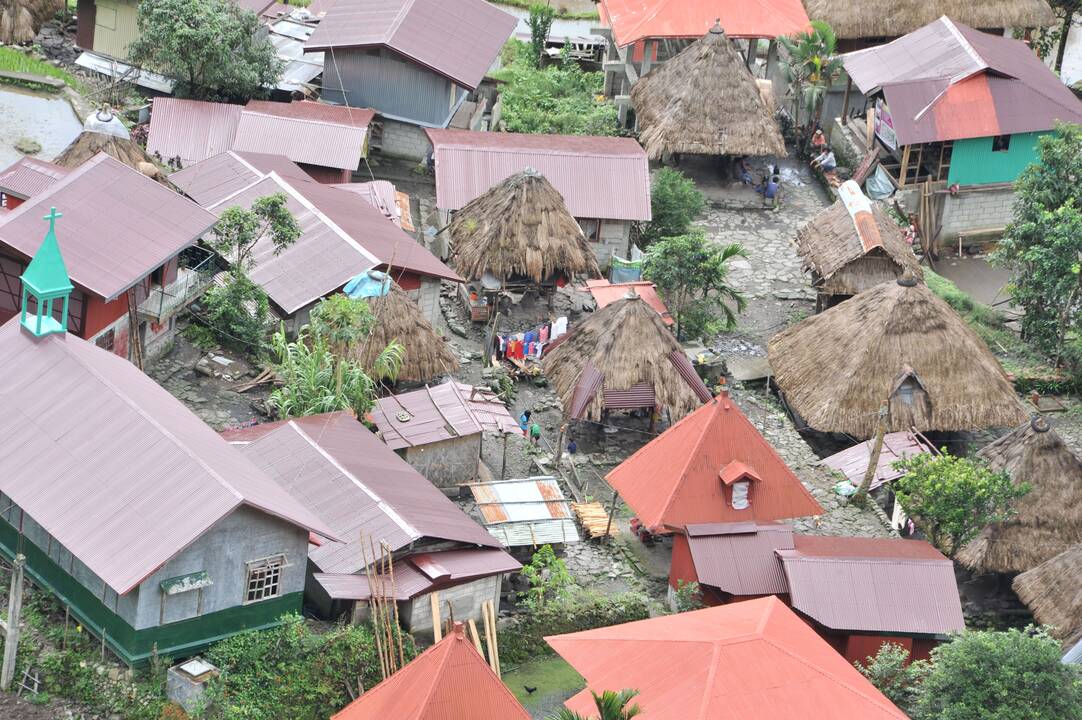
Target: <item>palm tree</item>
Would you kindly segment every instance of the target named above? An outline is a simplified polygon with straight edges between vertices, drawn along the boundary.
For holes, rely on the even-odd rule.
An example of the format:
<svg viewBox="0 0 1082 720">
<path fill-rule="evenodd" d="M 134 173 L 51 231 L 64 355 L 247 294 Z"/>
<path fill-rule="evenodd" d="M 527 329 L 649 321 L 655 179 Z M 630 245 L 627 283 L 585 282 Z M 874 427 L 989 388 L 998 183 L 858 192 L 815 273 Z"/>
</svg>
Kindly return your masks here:
<svg viewBox="0 0 1082 720">
<path fill-rule="evenodd" d="M 638 690 L 624 689 L 619 692 L 605 691 L 601 694 L 591 691 L 598 713 L 597 720 L 630 720 L 641 713 L 641 708 L 636 704 L 627 707 L 628 703 L 638 694 Z M 548 720 L 591 720 L 567 708 L 563 708 L 549 716 Z"/>
<path fill-rule="evenodd" d="M 788 37 L 779 38 L 788 55 L 782 64 L 791 92 L 795 99 L 795 111 L 794 124 L 800 127 L 800 109 L 802 105 L 808 112 L 809 117 L 814 116 L 814 123 L 809 128 L 819 124 L 826 94 L 840 73 L 842 66 L 841 60 L 836 55 L 836 36 L 830 25 L 821 21 L 810 21 L 811 30 Z"/>
</svg>

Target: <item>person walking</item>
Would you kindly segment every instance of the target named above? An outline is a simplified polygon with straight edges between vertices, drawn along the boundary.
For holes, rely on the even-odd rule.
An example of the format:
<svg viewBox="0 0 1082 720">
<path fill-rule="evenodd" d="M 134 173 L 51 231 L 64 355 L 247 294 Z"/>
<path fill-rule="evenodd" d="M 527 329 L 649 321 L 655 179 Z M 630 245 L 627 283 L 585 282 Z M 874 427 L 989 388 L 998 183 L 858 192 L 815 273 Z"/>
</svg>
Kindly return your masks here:
<svg viewBox="0 0 1082 720">
<path fill-rule="evenodd" d="M 529 425 L 532 414 L 530 410 L 524 410 L 518 419 L 518 425 L 524 437 L 528 436 Z"/>
<path fill-rule="evenodd" d="M 529 425 L 529 440 L 531 445 L 538 447 L 541 436 L 541 426 L 535 421 Z"/>
</svg>

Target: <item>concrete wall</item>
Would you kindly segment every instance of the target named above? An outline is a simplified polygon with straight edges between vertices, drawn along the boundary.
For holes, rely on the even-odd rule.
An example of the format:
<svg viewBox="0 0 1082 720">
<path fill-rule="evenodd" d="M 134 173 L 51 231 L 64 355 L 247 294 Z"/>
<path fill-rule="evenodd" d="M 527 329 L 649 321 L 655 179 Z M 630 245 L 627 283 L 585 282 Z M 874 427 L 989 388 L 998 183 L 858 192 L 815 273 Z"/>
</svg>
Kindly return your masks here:
<svg viewBox="0 0 1082 720">
<path fill-rule="evenodd" d="M 406 461 L 432 483 L 441 488 L 451 488 L 476 480 L 482 439 L 482 434 L 478 433 L 470 436 L 450 439 L 417 447 L 407 448 L 405 456 Z"/>
<path fill-rule="evenodd" d="M 456 621 L 466 621 L 471 618 L 477 621 L 481 620 L 481 605 L 484 601 L 493 600 L 498 606 L 502 576 L 497 575 L 480 579 L 438 591 L 439 609 L 442 620 L 449 616 L 448 601 L 453 609 L 453 614 Z M 431 632 L 432 628 L 431 599 L 430 595 L 426 594 L 400 604 L 400 618 L 410 632 L 416 634 Z"/>
<path fill-rule="evenodd" d="M 592 244 L 598 263 L 603 271 L 608 268 L 613 254 L 624 258 L 628 257 L 628 246 L 630 235 L 631 221 L 621 220 L 601 220 L 600 225 L 600 230 L 598 242 Z"/>
<path fill-rule="evenodd" d="M 423 161 L 433 149 L 422 127 L 386 118 L 382 120 L 383 126 L 383 131 L 380 149 L 381 154 L 393 157 L 419 161 Z"/>
<path fill-rule="evenodd" d="M 407 291 L 407 295 L 417 303 L 426 319 L 435 325 L 439 314 L 439 300 L 441 289 L 441 282 L 438 278 L 426 277 L 422 280 L 419 288 Z"/>
<path fill-rule="evenodd" d="M 940 239 L 941 245 L 950 240 L 956 239 L 960 231 L 1004 227 L 1011 221 L 1015 194 L 1012 188 L 997 190 L 962 192 L 955 196 L 947 196 L 944 201 Z"/>
</svg>

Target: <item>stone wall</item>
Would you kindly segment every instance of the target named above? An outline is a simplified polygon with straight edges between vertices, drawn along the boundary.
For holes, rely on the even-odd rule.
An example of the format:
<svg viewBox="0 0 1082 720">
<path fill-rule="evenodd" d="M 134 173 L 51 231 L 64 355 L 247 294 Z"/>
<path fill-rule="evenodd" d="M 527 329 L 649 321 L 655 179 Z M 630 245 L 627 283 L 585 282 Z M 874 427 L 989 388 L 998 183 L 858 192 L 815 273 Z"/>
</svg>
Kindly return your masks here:
<svg viewBox="0 0 1082 720">
<path fill-rule="evenodd" d="M 631 221 L 617 220 L 600 220 L 599 241 L 591 244 L 600 267 L 604 272 L 608 267 L 614 254 L 625 259 L 628 255 L 628 245 L 630 234 Z"/>
<path fill-rule="evenodd" d="M 380 153 L 387 156 L 419 161 L 424 161 L 432 148 L 424 129 L 415 125 L 385 118 L 382 122 L 383 130 Z"/>
<path fill-rule="evenodd" d="M 940 241 L 941 247 L 946 241 L 956 240 L 960 231 L 1005 227 L 1011 221 L 1015 195 L 1013 188 L 967 192 L 963 189 L 958 195 L 945 197 L 941 221 L 942 227 Z"/>
</svg>

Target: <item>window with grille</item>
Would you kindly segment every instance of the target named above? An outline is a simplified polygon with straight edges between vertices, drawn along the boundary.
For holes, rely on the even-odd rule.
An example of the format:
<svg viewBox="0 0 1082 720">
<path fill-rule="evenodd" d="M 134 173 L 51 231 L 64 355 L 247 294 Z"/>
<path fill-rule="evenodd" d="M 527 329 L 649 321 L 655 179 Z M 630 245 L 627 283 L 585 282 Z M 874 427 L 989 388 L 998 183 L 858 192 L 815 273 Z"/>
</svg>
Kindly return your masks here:
<svg viewBox="0 0 1082 720">
<path fill-rule="evenodd" d="M 280 555 L 247 563 L 247 575 L 245 603 L 252 603 L 280 596 L 281 588 L 282 571 L 287 566 L 285 556 Z"/>
</svg>

